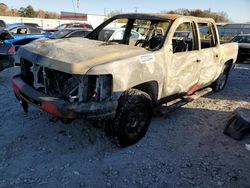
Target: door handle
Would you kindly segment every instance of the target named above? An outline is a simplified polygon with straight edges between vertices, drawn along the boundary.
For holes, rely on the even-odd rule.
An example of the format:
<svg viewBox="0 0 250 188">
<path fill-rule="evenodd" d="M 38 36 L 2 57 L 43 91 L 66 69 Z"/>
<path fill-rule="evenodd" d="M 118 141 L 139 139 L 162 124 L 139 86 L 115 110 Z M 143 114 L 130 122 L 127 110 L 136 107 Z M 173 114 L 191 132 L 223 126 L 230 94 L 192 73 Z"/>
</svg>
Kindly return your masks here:
<svg viewBox="0 0 250 188">
<path fill-rule="evenodd" d="M 198 63 L 202 61 L 199 59 L 196 60 L 197 64 Z"/>
<path fill-rule="evenodd" d="M 215 58 L 218 58 L 220 56 L 217 54 L 216 53 Z"/>
</svg>

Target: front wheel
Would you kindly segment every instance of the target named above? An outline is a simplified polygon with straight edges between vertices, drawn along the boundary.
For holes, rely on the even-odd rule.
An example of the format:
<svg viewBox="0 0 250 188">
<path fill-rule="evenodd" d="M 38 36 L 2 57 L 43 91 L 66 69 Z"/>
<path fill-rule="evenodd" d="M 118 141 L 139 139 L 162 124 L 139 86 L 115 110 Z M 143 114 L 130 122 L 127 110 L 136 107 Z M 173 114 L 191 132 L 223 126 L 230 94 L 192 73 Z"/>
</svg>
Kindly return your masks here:
<svg viewBox="0 0 250 188">
<path fill-rule="evenodd" d="M 113 133 L 113 137 L 115 141 L 118 146 L 125 147 L 134 144 L 144 137 L 147 131 L 149 125 L 151 121 L 152 111 L 152 101 L 149 95 L 142 91 L 135 89 L 129 89 L 122 94 L 119 100 L 119 102 L 114 123 L 112 126 Z"/>
</svg>

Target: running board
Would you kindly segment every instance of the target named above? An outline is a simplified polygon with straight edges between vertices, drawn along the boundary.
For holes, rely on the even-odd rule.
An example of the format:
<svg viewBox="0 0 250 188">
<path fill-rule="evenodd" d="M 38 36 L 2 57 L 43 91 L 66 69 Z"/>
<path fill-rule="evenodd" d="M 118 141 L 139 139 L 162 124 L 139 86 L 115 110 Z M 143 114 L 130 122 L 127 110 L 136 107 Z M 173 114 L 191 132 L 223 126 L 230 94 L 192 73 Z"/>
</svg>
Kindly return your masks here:
<svg viewBox="0 0 250 188">
<path fill-rule="evenodd" d="M 160 106 L 155 109 L 155 113 L 157 116 L 161 116 L 165 117 L 171 112 L 187 104 L 188 103 L 193 101 L 211 92 L 212 90 L 212 88 L 205 88 L 205 89 L 195 92 L 194 94 L 189 96 L 185 96 L 170 102 L 164 104 Z"/>
</svg>

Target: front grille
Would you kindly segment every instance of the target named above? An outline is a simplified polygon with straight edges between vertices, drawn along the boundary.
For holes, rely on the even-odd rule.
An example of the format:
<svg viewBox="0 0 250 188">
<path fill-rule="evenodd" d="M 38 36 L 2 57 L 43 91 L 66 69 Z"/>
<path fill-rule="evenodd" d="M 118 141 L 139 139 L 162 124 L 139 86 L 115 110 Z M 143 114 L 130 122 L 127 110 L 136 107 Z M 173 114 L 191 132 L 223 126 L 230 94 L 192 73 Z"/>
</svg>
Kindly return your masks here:
<svg viewBox="0 0 250 188">
<path fill-rule="evenodd" d="M 76 89 L 78 86 L 78 81 L 73 75 L 59 71 L 55 70 L 47 69 L 45 70 L 46 74 L 46 81 L 47 91 L 50 96 L 55 96 L 63 99 L 67 99 L 69 94 L 73 94 L 77 95 L 78 90 Z M 73 93 L 70 93 L 72 92 L 73 90 Z"/>
<path fill-rule="evenodd" d="M 35 88 L 35 89 L 40 91 L 51 96 L 55 96 L 60 98 L 65 99 L 68 94 L 77 94 L 77 91 L 76 91 L 72 93 L 72 90 L 78 86 L 78 81 L 73 75 L 55 70 L 50 69 L 34 64 L 27 60 L 22 58 L 21 61 L 21 77 L 26 83 Z"/>
<path fill-rule="evenodd" d="M 250 56 L 250 49 L 244 48 L 239 48 L 239 53 L 245 54 L 249 54 Z"/>
<path fill-rule="evenodd" d="M 52 97 L 55 97 L 72 102 L 78 102 L 99 101 L 103 101 L 110 100 L 112 84 L 112 79 L 111 75 L 102 76 L 90 75 L 82 75 L 84 76 L 75 75 L 51 69 L 32 63 L 25 59 L 21 59 L 21 78 L 28 84 L 37 90 L 46 94 Z"/>
</svg>

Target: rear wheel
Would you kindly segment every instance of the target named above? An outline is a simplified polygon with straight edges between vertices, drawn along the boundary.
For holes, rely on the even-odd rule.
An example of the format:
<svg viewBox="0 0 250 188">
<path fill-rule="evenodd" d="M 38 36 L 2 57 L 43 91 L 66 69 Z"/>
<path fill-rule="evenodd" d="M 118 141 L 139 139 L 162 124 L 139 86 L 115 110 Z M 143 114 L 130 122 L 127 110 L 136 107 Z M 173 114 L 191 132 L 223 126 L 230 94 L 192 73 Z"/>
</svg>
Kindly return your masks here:
<svg viewBox="0 0 250 188">
<path fill-rule="evenodd" d="M 150 96 L 146 93 L 142 91 L 135 89 L 130 89 L 127 91 L 120 97 L 118 106 L 114 123 L 110 125 L 113 133 L 113 137 L 115 141 L 118 146 L 125 147 L 134 144 L 144 137 L 147 131 L 149 125 L 151 121 L 152 111 L 152 102 Z"/>
<path fill-rule="evenodd" d="M 229 74 L 227 70 L 225 69 L 222 74 L 218 77 L 216 81 L 211 84 L 211 86 L 214 92 L 218 92 L 224 89 L 227 83 L 228 78 L 228 74 Z"/>
</svg>

